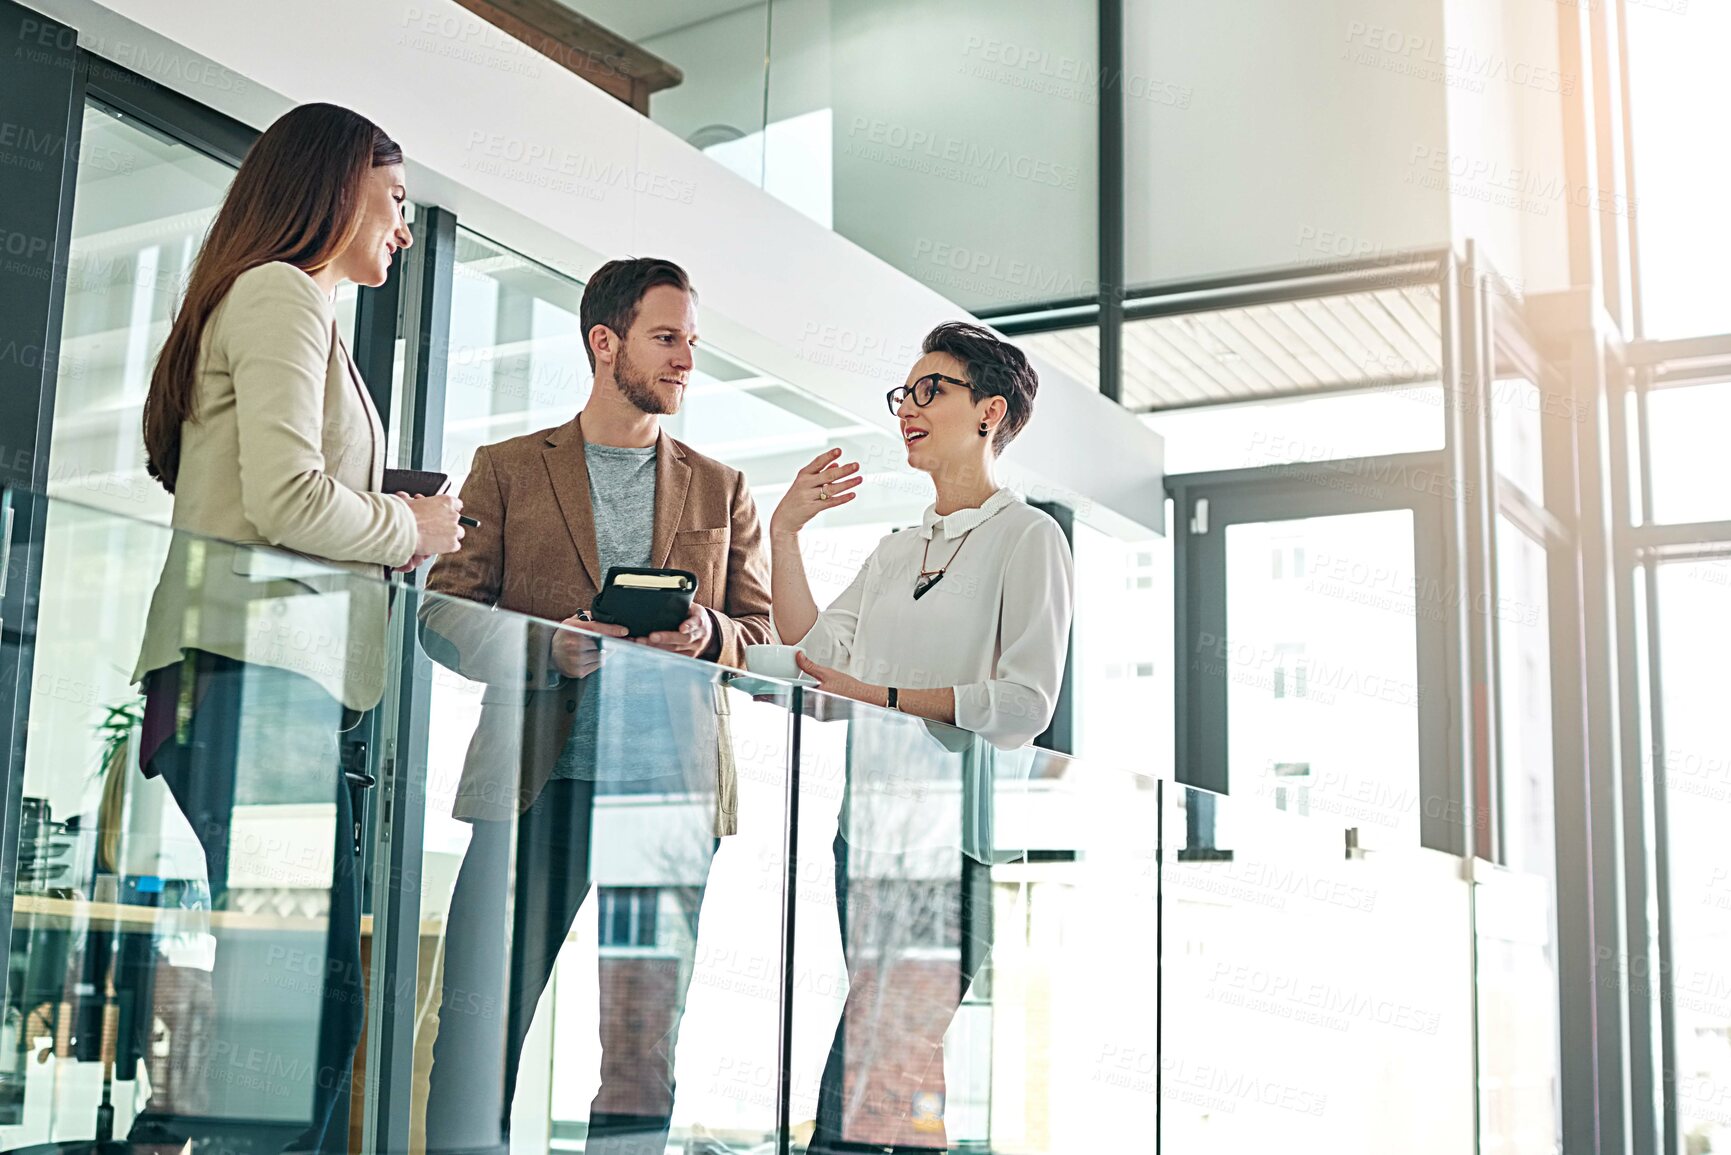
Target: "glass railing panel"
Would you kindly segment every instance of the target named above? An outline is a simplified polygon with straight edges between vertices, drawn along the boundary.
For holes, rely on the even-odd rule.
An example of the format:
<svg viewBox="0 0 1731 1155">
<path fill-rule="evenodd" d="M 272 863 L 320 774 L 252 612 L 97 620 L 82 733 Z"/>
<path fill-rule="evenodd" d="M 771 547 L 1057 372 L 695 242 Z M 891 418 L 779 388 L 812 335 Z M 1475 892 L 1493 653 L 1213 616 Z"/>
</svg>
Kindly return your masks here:
<svg viewBox="0 0 1731 1155">
<path fill-rule="evenodd" d="M 343 1148 L 351 1121 L 352 1058 L 362 1032 L 366 987 L 362 870 L 356 818 L 366 808 L 365 788 L 344 776 L 341 739 L 383 685 L 385 586 L 288 555 L 197 538 L 107 512 L 12 491 L 4 496 L 25 524 L 48 526 L 47 539 L 13 547 L 11 575 L 42 574 L 56 583 L 31 620 L 9 620 L 8 657 L 31 661 L 28 724 L 7 773 L 21 796 L 12 884 L 0 1123 L 6 1145 L 112 1137 L 175 1148 L 189 1140 L 238 1152 Z M 151 559 L 154 581 L 132 581 L 138 557 Z"/>
<path fill-rule="evenodd" d="M 1111 1149 L 1129 1133 L 1153 1134 L 1157 1103 L 1151 1078 L 1119 1075 L 1155 1063 L 1157 983 L 1126 983 L 1123 976 L 1157 969 L 1157 782 L 1152 778 L 1025 748 L 1004 751 L 961 729 L 808 691 L 801 737 L 790 1117 L 794 1138 L 812 1151 L 954 1149 L 1035 1152 Z"/>
<path fill-rule="evenodd" d="M 782 965 L 782 840 L 789 726 L 775 695 L 732 688 L 724 668 L 570 630 L 448 597 L 420 592 L 415 603 L 431 712 L 420 917 L 425 1011 L 416 1018 L 413 1147 L 435 1152 L 492 1148 L 599 1152 L 753 1148 L 774 1137 L 777 1117 Z"/>
<path fill-rule="evenodd" d="M 389 1149 L 418 1151 L 510 1146 L 519 1150 L 751 1149 L 773 1139 L 778 1118 L 789 688 L 732 688 L 722 667 L 589 636 L 591 653 L 564 650 L 576 632 L 263 547 L 235 546 L 13 491 L 7 500 L 55 505 L 26 512 L 76 558 L 57 603 L 24 636 L 37 674 L 23 762 L 7 768 L 24 795 L 14 894 L 0 1124 L 12 1144 L 112 1136 L 177 1145 L 191 1138 L 251 1152 L 378 1142 L 396 1112 L 411 1120 Z M 115 579 L 121 551 L 167 560 L 149 589 Z M 392 1037 L 410 1041 L 368 1079 L 369 1049 Z M 148 712 L 129 684 L 141 650 L 152 689 Z M 13 553 L 13 573 L 41 572 L 41 546 Z M 418 849 L 397 862 L 393 839 Z M 347 740 L 365 734 L 372 758 Z"/>
<path fill-rule="evenodd" d="M 1418 848 L 1361 849 L 1353 831 L 1326 819 L 1273 809 L 1263 797 L 1235 798 L 1178 786 L 1164 811 L 1161 1064 L 1161 1133 L 1166 1149 L 1334 1151 L 1346 1150 L 1459 1151 L 1474 1143 L 1474 965 L 1471 884 L 1456 857 Z"/>
<path fill-rule="evenodd" d="M 1480 1150 L 1487 1152 L 1559 1152 L 1560 1104 L 1558 1021 L 1558 968 L 1555 943 L 1552 881 L 1543 875 L 1519 873 L 1477 860 L 1473 861 L 1478 1083 Z"/>
</svg>

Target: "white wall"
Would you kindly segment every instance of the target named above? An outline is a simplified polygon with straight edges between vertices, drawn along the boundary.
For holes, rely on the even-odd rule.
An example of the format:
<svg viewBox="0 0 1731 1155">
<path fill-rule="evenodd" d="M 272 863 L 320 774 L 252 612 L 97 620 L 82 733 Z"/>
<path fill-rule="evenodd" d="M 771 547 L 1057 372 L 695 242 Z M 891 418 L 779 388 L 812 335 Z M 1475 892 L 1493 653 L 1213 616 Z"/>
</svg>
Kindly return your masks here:
<svg viewBox="0 0 1731 1155">
<path fill-rule="evenodd" d="M 1127 6 L 1127 263 L 1130 283 L 1190 278 L 1479 241 L 1500 272 L 1530 293 L 1567 285 L 1563 204 L 1553 201 L 1562 173 L 1561 89 L 1572 79 L 1558 74 L 1555 5 L 1507 0 L 1335 0 L 1298 4 L 1267 0 L 1225 0 L 1211 5 L 1132 0 Z"/>
<path fill-rule="evenodd" d="M 1129 282 L 1165 281 L 1445 244 L 1449 235 L 1446 197 L 1406 180 L 1414 139 L 1442 133 L 1445 121 L 1443 89 L 1357 59 L 1365 49 L 1361 27 L 1393 27 L 1437 38 L 1443 29 L 1437 0 L 1225 0 L 1203 5 L 1131 0 L 1126 5 L 1126 72 L 1135 88 L 1151 95 L 1127 100 L 1127 270 Z"/>
<path fill-rule="evenodd" d="M 983 308 L 1097 294 L 1097 90 L 1092 81 L 1099 55 L 1092 6 L 1054 5 L 1047 0 L 829 0 L 836 230 L 968 308 Z"/>
<path fill-rule="evenodd" d="M 472 229 L 580 276 L 606 258 L 626 253 L 668 254 L 686 265 L 701 289 L 705 340 L 888 430 L 894 421 L 882 404 L 884 366 L 905 369 L 905 352 L 933 323 L 959 315 L 957 306 L 724 170 L 668 133 L 554 64 L 499 36 L 450 0 L 299 0 L 291 8 L 269 0 L 191 0 L 167 7 L 148 0 L 40 0 L 41 8 L 79 29 L 103 54 L 247 122 L 263 126 L 294 101 L 332 100 L 357 108 L 387 126 L 411 154 L 411 196 L 450 208 Z M 1158 524 L 1163 499 L 1158 437 L 1094 390 L 1046 366 L 1039 415 L 1006 458 L 1006 475 L 1039 497 L 1068 499 L 1093 516 Z"/>
<path fill-rule="evenodd" d="M 1567 246 L 1568 184 L 1564 167 L 1562 102 L 1579 89 L 1581 77 L 1560 71 L 1556 6 L 1481 0 L 1445 0 L 1448 78 L 1447 154 L 1439 156 L 1432 141 L 1415 151 L 1415 167 L 1449 188 L 1452 237 L 1458 245 L 1471 237 L 1518 294 L 1568 288 Z"/>
</svg>

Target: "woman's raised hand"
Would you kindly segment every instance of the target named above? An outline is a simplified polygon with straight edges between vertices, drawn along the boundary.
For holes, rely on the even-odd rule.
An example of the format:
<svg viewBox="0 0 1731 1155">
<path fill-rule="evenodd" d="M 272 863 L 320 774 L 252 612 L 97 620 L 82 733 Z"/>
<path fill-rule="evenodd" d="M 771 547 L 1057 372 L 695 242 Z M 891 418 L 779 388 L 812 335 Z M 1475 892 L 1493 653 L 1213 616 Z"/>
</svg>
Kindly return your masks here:
<svg viewBox="0 0 1731 1155">
<path fill-rule="evenodd" d="M 840 463 L 841 448 L 834 448 L 824 452 L 799 471 L 771 517 L 771 537 L 793 536 L 821 511 L 851 502 L 857 494 L 850 492 L 863 482 L 857 462 Z"/>
</svg>

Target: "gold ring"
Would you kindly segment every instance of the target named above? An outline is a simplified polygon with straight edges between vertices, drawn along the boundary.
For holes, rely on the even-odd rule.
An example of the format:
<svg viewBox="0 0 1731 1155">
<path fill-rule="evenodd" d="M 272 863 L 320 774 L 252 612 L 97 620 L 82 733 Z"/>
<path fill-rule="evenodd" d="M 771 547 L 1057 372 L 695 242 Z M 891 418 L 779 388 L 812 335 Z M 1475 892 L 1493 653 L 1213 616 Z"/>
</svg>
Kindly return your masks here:
<svg viewBox="0 0 1731 1155">
<path fill-rule="evenodd" d="M 829 500 L 830 496 L 827 489 L 827 485 L 823 486 L 820 486 L 819 499 L 825 501 Z"/>
</svg>

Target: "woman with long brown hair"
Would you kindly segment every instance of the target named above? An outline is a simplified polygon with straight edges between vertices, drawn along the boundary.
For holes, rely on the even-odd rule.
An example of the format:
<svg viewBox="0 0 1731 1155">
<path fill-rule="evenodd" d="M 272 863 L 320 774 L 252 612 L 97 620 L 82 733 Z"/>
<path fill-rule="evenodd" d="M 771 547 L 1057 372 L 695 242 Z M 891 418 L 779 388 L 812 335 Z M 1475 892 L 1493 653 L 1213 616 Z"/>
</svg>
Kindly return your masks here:
<svg viewBox="0 0 1731 1155">
<path fill-rule="evenodd" d="M 458 499 L 382 494 L 385 430 L 337 330 L 333 297 L 340 282 L 380 286 L 397 251 L 410 246 L 402 150 L 380 128 L 353 112 L 326 103 L 293 108 L 264 131 L 245 157 L 204 243 L 150 383 L 142 424 L 150 471 L 174 496 L 173 540 L 149 613 L 135 675 L 147 692 L 140 764 L 165 781 L 203 849 L 217 946 L 210 976 L 216 1010 L 213 1037 L 170 1039 L 170 1050 L 197 1086 L 154 1097 L 132 1132 L 138 1141 L 174 1142 L 190 1130 L 223 1134 L 248 1149 L 348 1150 L 342 1118 L 363 1017 L 354 799 L 339 762 L 338 733 L 381 700 L 385 679 L 387 574 L 459 548 Z M 324 935 L 223 941 L 233 902 L 230 849 L 254 888 L 300 890 L 323 880 L 322 865 L 242 847 L 230 835 L 235 804 L 313 798 L 336 802 Z M 263 1055 L 271 1086 L 261 1099 L 252 1058 Z"/>
</svg>

